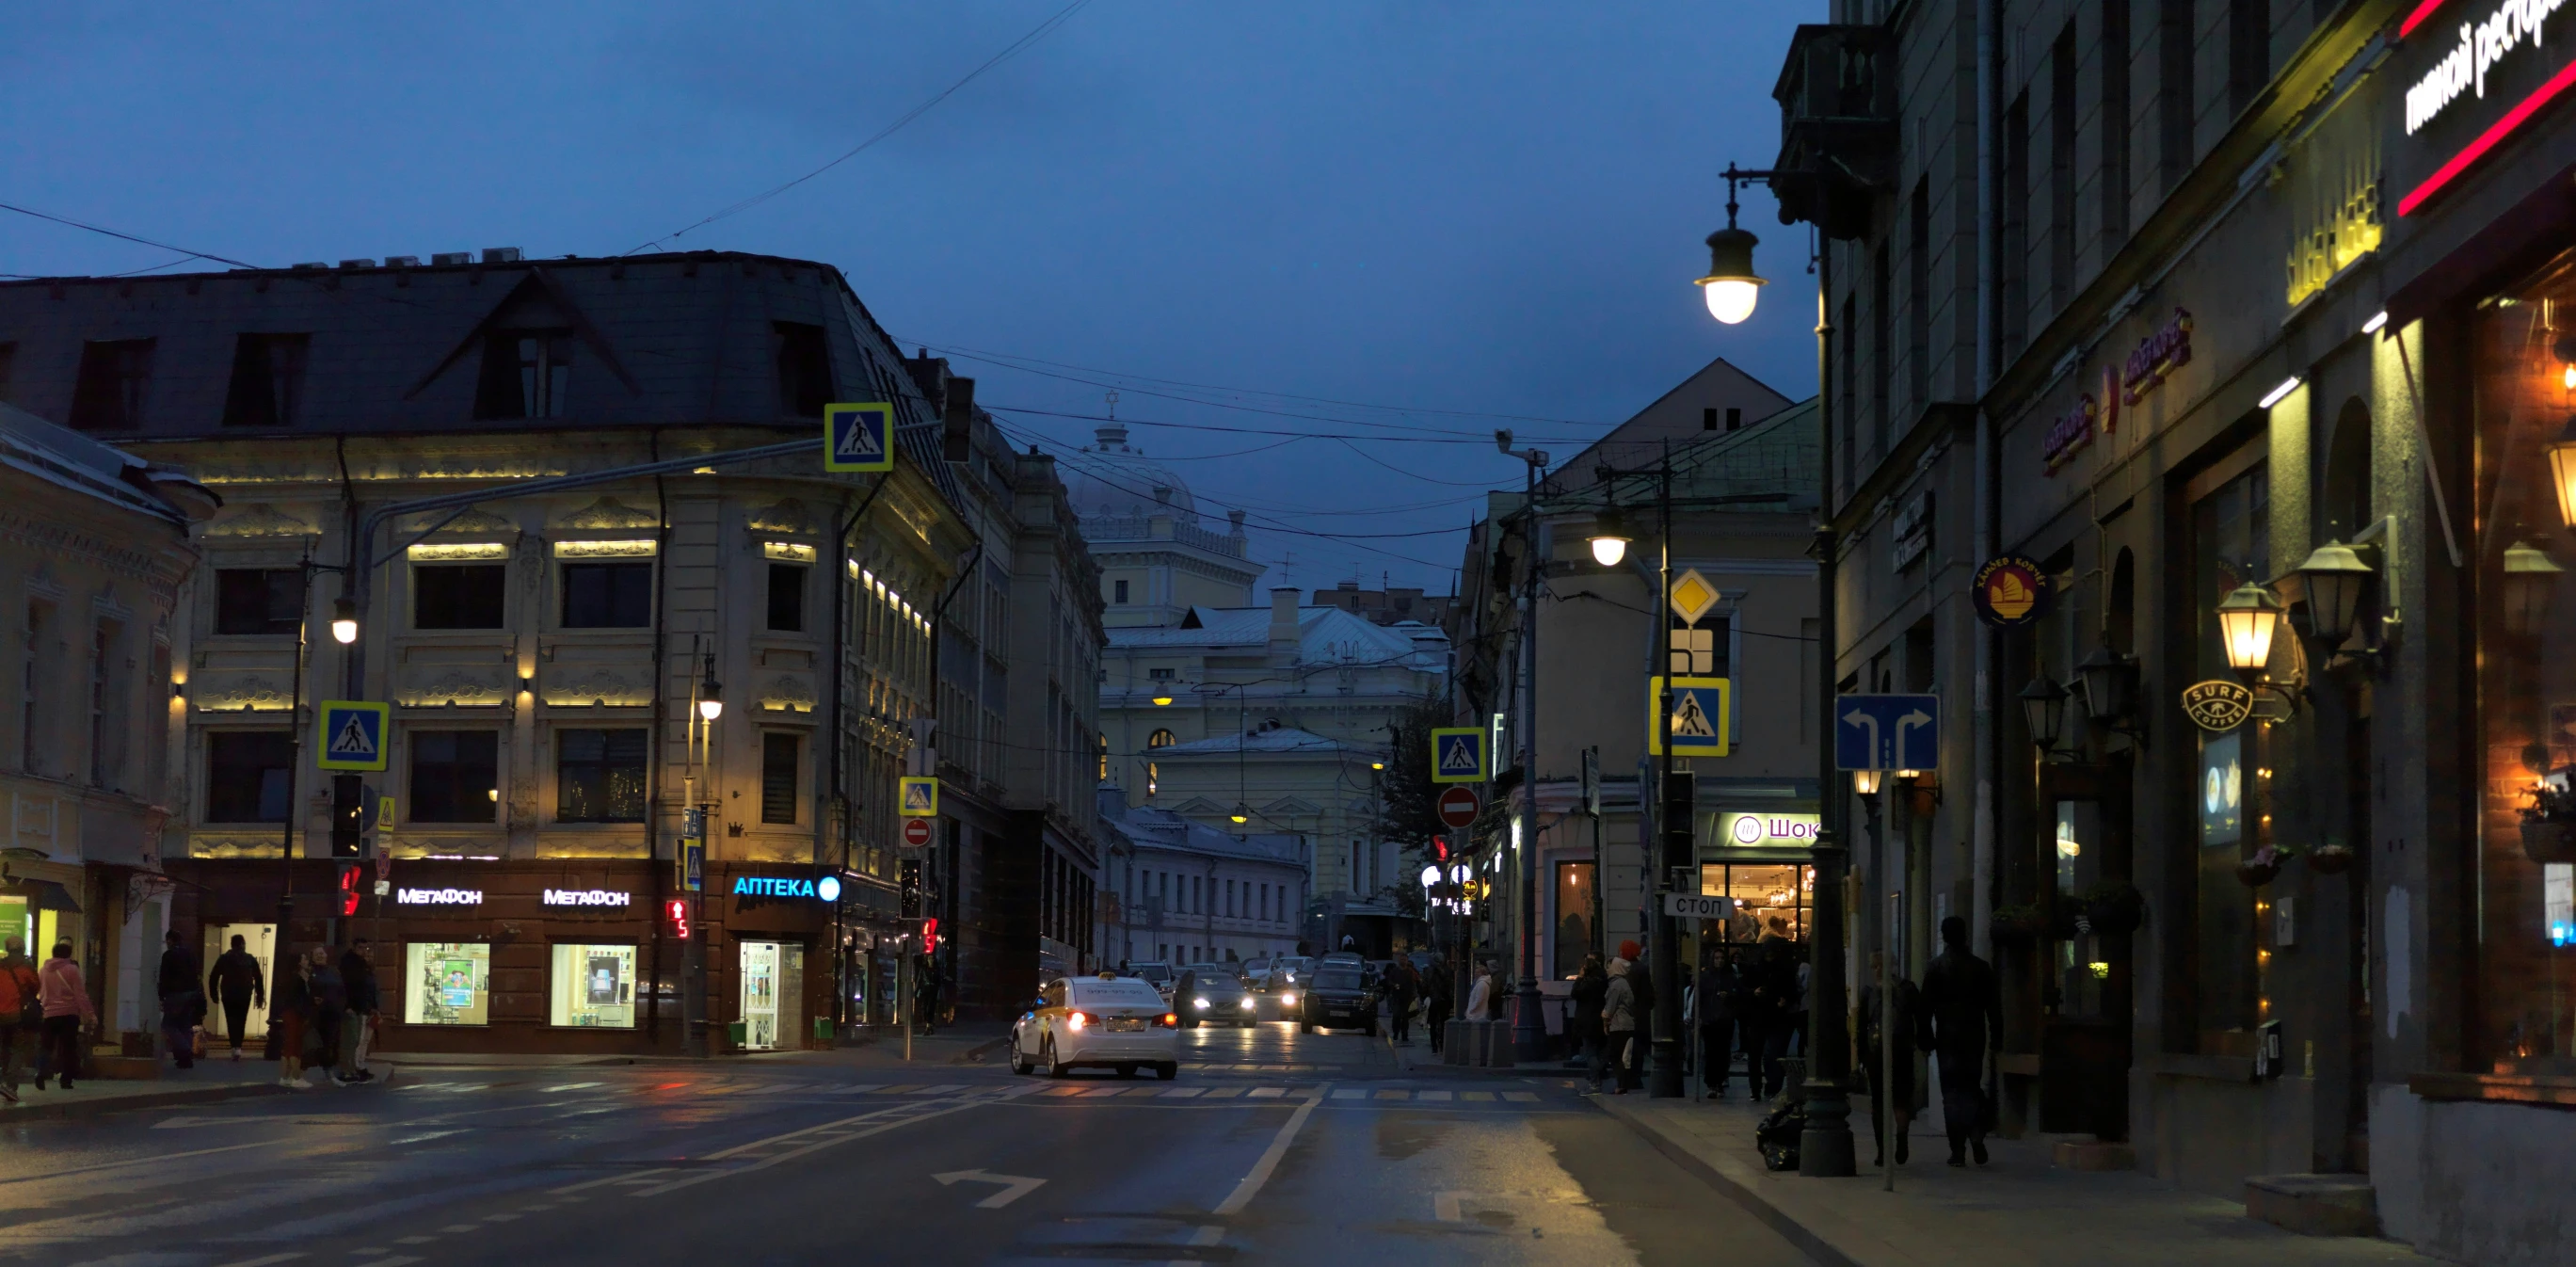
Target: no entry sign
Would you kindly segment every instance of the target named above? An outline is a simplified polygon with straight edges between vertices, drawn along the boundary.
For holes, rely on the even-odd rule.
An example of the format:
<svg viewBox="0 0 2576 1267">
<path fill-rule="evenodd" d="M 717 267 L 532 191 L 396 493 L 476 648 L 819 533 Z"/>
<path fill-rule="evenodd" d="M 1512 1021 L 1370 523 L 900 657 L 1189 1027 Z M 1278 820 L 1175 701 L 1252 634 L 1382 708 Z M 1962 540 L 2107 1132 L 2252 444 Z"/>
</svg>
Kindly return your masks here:
<svg viewBox="0 0 2576 1267">
<path fill-rule="evenodd" d="M 1462 829 L 1471 825 L 1479 812 L 1480 804 L 1476 793 L 1470 786 L 1450 786 L 1440 793 L 1436 802 L 1437 815 L 1445 826 L 1455 829 Z"/>
<path fill-rule="evenodd" d="M 910 818 L 905 820 L 902 829 L 902 839 L 904 844 L 913 848 L 927 848 L 932 844 L 934 833 L 931 820 L 924 818 Z"/>
</svg>

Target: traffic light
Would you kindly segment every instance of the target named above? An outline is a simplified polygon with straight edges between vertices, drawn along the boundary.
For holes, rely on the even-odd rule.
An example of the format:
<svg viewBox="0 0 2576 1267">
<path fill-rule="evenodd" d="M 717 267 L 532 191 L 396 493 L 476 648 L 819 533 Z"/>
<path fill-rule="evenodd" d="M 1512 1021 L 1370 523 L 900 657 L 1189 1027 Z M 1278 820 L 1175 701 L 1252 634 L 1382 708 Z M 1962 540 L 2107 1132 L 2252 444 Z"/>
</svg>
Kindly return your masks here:
<svg viewBox="0 0 2576 1267">
<path fill-rule="evenodd" d="M 358 911 L 361 895 L 361 879 L 364 869 L 359 864 L 343 862 L 337 866 L 337 892 L 339 900 L 339 915 L 343 917 L 354 916 Z"/>
<path fill-rule="evenodd" d="M 361 856 L 362 826 L 362 778 L 356 774 L 337 774 L 332 777 L 332 803 L 329 838 L 332 858 L 354 859 Z"/>
<path fill-rule="evenodd" d="M 921 860 L 916 859 L 904 859 L 899 862 L 899 918 L 912 919 L 922 917 L 923 890 L 922 883 L 923 876 Z"/>
<path fill-rule="evenodd" d="M 1435 853 L 1434 861 L 1439 862 L 1446 862 L 1449 857 L 1449 847 L 1445 838 L 1435 837 L 1432 842 Z"/>
<path fill-rule="evenodd" d="M 921 932 L 921 942 L 924 953 L 935 953 L 938 946 L 938 931 L 939 920 L 935 917 L 923 918 Z"/>
<path fill-rule="evenodd" d="M 666 902 L 666 915 L 672 925 L 672 936 L 678 940 L 686 940 L 691 936 L 689 916 L 689 902 L 685 899 L 671 899 Z"/>
</svg>

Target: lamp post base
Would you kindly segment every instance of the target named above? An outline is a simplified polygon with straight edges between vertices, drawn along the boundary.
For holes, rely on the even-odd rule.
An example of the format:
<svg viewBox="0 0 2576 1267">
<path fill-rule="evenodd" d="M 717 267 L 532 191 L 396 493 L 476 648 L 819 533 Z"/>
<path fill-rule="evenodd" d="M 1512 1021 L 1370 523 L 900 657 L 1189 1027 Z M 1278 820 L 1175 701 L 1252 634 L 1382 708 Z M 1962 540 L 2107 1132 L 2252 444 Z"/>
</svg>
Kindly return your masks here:
<svg viewBox="0 0 2576 1267">
<path fill-rule="evenodd" d="M 1799 1174 L 1808 1177 L 1850 1177 L 1856 1175 L 1856 1152 L 1849 1122 L 1851 1107 L 1844 1088 L 1837 1081 L 1810 1079 L 1805 1086 L 1807 1099 L 1805 1125 L 1801 1136 Z"/>
<path fill-rule="evenodd" d="M 1675 1037 L 1659 1035 L 1649 1041 L 1647 1092 L 1650 1098 L 1681 1098 L 1684 1094 L 1684 1075 L 1680 1062 L 1679 1042 Z"/>
<path fill-rule="evenodd" d="M 1540 1014 L 1541 998 L 1534 980 L 1524 977 L 1515 994 L 1515 1014 L 1513 1036 L 1514 1063 L 1534 1063 L 1545 1059 L 1543 1047 L 1544 1040 Z"/>
</svg>

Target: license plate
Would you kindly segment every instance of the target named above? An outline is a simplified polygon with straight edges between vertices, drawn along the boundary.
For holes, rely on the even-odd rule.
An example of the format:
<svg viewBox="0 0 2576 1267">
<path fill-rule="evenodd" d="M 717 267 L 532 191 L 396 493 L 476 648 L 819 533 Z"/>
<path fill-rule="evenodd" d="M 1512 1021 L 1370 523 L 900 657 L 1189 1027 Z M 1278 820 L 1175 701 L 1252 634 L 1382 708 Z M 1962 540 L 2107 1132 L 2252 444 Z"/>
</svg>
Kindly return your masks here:
<svg viewBox="0 0 2576 1267">
<path fill-rule="evenodd" d="M 1146 1029 L 1147 1022 L 1142 1018 L 1111 1018 L 1107 1023 L 1107 1031 L 1112 1032 L 1137 1032 Z"/>
</svg>

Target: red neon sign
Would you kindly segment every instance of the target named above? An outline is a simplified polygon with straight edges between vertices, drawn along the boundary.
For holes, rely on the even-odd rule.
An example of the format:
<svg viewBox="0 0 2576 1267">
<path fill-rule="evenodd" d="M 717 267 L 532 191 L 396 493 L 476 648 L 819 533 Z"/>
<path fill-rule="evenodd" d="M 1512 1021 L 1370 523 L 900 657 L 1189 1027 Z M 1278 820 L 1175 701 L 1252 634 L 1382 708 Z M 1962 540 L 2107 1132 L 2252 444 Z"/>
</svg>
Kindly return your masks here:
<svg viewBox="0 0 2576 1267">
<path fill-rule="evenodd" d="M 2422 0 L 2401 22 L 2399 36 L 2401 40 L 2409 36 L 2443 4 L 2446 0 Z"/>
<path fill-rule="evenodd" d="M 2576 82 L 2576 62 L 2571 62 L 2514 107 L 2401 199 L 2398 210 L 2401 217 L 2410 214 L 2518 129 L 2534 115 Z M 2419 13 L 2429 10 L 2438 0 L 2429 0 Z"/>
</svg>

